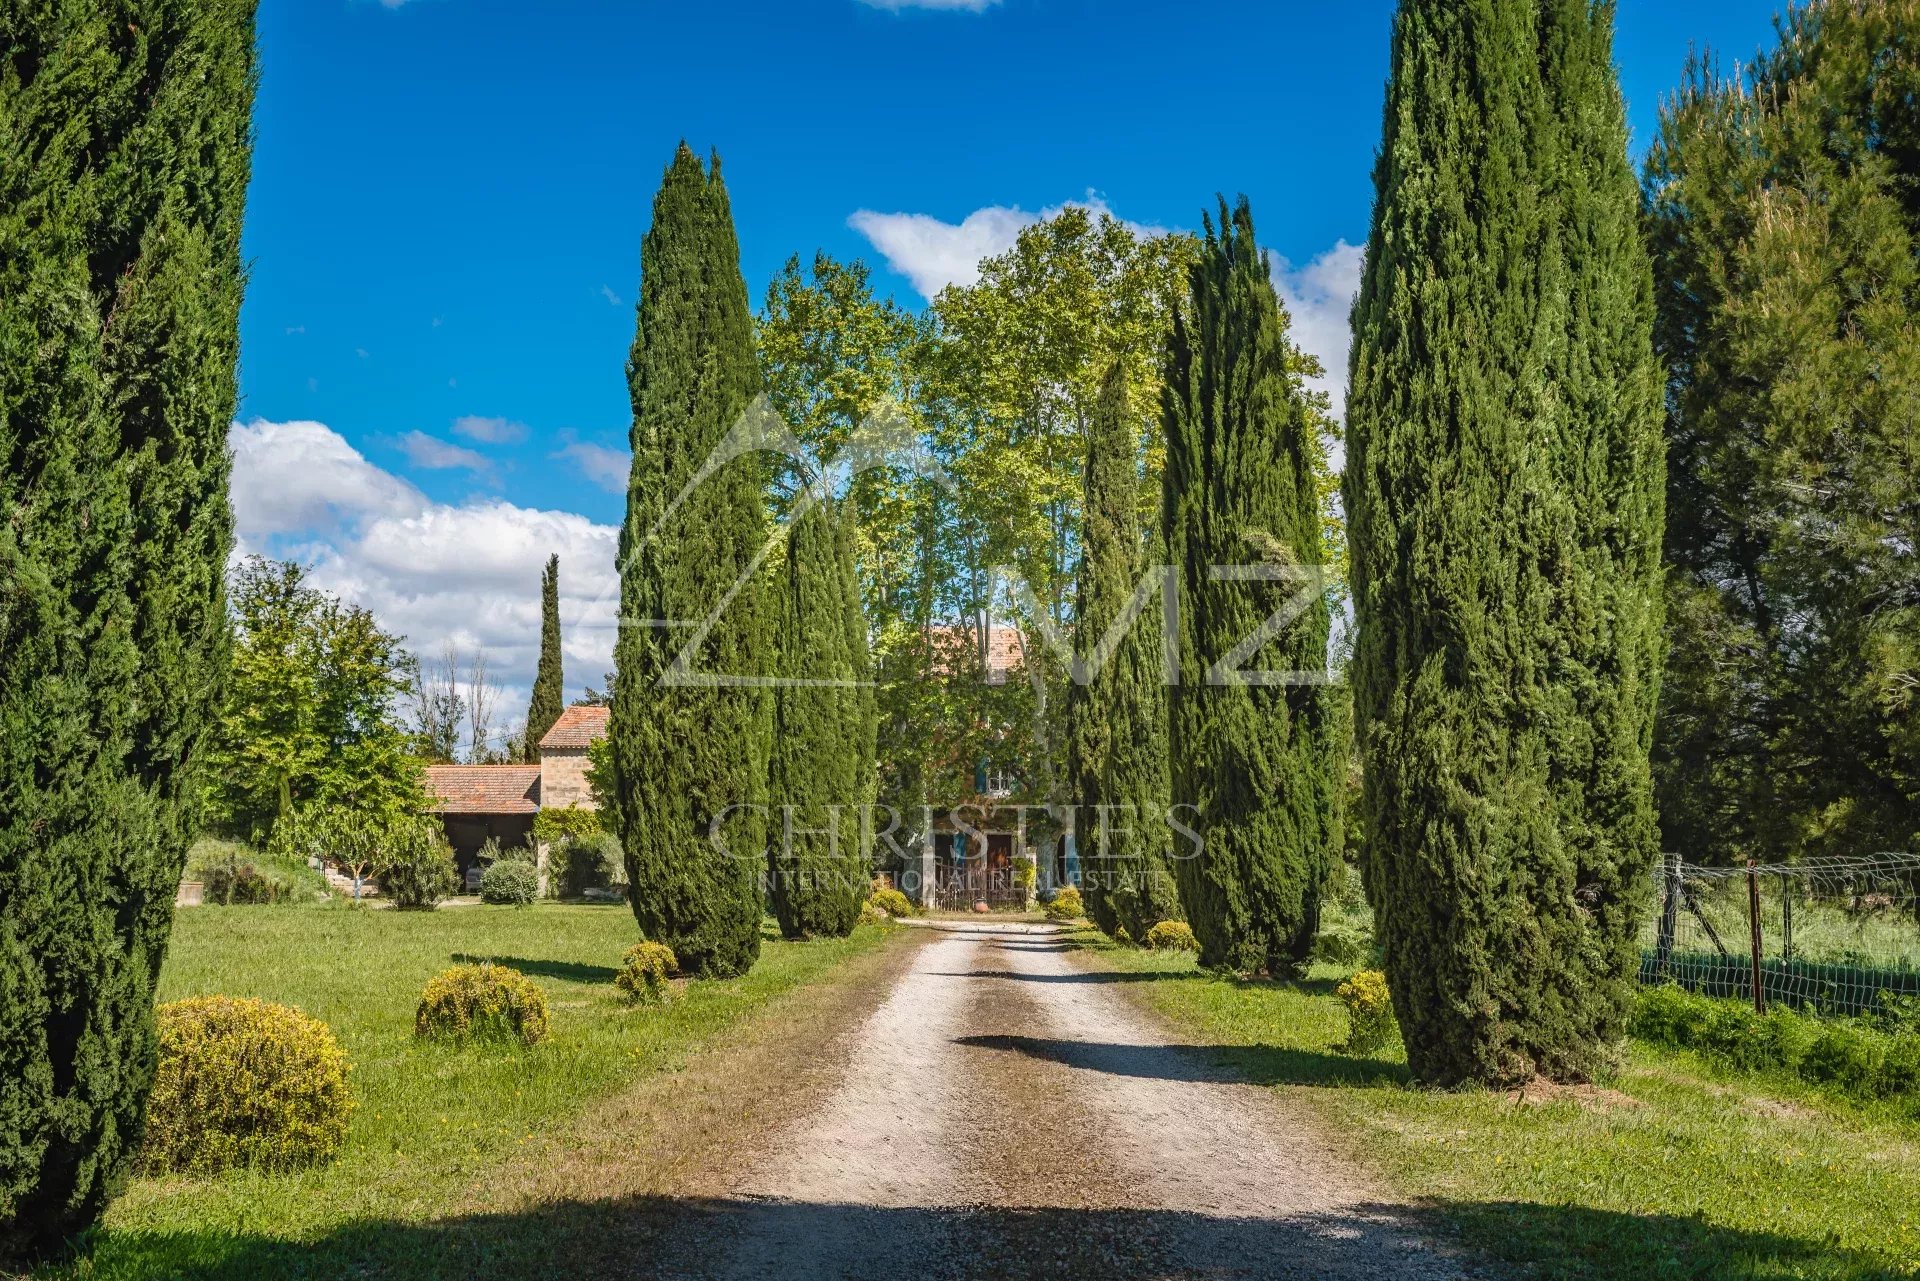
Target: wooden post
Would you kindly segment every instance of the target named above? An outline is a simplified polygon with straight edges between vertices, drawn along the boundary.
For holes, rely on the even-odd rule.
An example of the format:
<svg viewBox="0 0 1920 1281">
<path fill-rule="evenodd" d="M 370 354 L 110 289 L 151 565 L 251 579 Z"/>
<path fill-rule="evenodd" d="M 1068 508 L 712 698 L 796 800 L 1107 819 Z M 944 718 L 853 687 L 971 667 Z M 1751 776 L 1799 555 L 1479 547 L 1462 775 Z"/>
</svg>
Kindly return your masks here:
<svg viewBox="0 0 1920 1281">
<path fill-rule="evenodd" d="M 1669 854 L 1664 857 L 1663 898 L 1657 941 L 1654 973 L 1655 979 L 1665 979 L 1669 973 L 1677 928 L 1681 882 L 1680 855 Z"/>
<path fill-rule="evenodd" d="M 1790 961 L 1793 955 L 1793 918 L 1792 895 L 1792 876 L 1784 872 L 1781 876 L 1782 892 L 1783 934 L 1783 956 Z"/>
<path fill-rule="evenodd" d="M 1747 866 L 1751 951 L 1751 978 L 1753 1002 L 1756 1012 L 1763 1015 L 1767 1012 L 1763 983 L 1762 950 L 1761 902 L 1756 860 L 1748 859 Z"/>
</svg>

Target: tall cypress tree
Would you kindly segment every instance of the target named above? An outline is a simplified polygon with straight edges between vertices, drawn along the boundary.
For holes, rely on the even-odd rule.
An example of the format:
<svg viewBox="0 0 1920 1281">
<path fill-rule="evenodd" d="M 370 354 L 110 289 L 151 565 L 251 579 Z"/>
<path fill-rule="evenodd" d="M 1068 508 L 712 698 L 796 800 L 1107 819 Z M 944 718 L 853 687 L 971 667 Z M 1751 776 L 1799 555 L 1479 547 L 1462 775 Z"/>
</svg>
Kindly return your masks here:
<svg viewBox="0 0 1920 1281">
<path fill-rule="evenodd" d="M 1149 566 L 1143 546 L 1138 444 L 1142 432 L 1129 407 L 1125 368 L 1116 362 L 1106 377 L 1088 435 L 1082 542 L 1075 607 L 1075 655 L 1088 680 L 1069 685 L 1066 713 L 1067 782 L 1076 813 L 1077 844 L 1083 864 L 1084 897 L 1091 919 L 1110 935 L 1123 928 L 1137 940 L 1156 922 L 1178 914 L 1168 863 L 1172 830 L 1166 823 L 1168 798 L 1161 598 L 1156 592 L 1110 655 L 1098 652 L 1110 629 L 1128 607 Z"/>
<path fill-rule="evenodd" d="M 666 171 L 643 244 L 637 332 L 629 364 L 633 460 L 626 519 L 621 535 L 622 629 L 616 651 L 617 677 L 609 723 L 609 748 L 636 919 L 645 938 L 671 945 L 687 972 L 720 977 L 744 973 L 758 956 L 771 705 L 765 688 L 738 680 L 766 676 L 768 652 L 757 564 L 765 532 L 763 467 L 757 453 L 725 459 L 718 449 L 762 387 L 730 206 L 716 156 L 710 174 L 683 143 Z"/>
<path fill-rule="evenodd" d="M 785 937 L 844 936 L 852 930 L 867 892 L 869 869 L 863 815 L 873 799 L 875 722 L 868 673 L 866 631 L 853 558 L 852 511 L 824 495 L 797 512 L 789 528 L 785 566 L 774 614 L 783 683 L 776 690 L 770 793 L 772 825 L 769 835 L 770 899 Z"/>
<path fill-rule="evenodd" d="M 116 1188 L 134 1151 L 154 1066 L 153 987 L 171 927 L 173 897 L 199 815 L 198 756 L 217 711 L 228 647 L 222 582 L 231 541 L 226 435 L 236 401 L 237 322 L 244 277 L 238 244 L 249 168 L 254 59 L 252 0 L 198 4 L 125 1 L 12 7 L 4 24 L 10 52 L 0 63 L 0 511 L 0 787 L 0 1265 L 33 1258 L 91 1224 Z"/>
<path fill-rule="evenodd" d="M 1326 686 L 1269 674 L 1325 672 L 1330 616 L 1324 592 L 1313 592 L 1322 557 L 1315 468 L 1318 420 L 1301 381 L 1296 352 L 1244 199 L 1230 212 L 1222 200 L 1218 229 L 1210 221 L 1169 346 L 1163 402 L 1167 448 L 1163 515 L 1170 559 L 1179 573 L 1179 679 L 1170 702 L 1172 798 L 1193 808 L 1204 848 L 1174 861 L 1180 895 L 1207 966 L 1284 973 L 1304 962 L 1318 926 L 1321 900 L 1338 840 L 1336 783 L 1342 765 Z M 1289 620 L 1282 611 L 1305 590 L 1312 602 Z"/>
<path fill-rule="evenodd" d="M 1651 333 L 1651 287 L 1611 50 L 1611 8 L 1561 2 L 1404 0 L 1398 13 L 1366 273 L 1355 305 L 1345 489 L 1359 630 L 1352 673 L 1365 780 L 1366 876 L 1411 1064 L 1420 1078 L 1443 1083 L 1585 1076 L 1624 1027 L 1638 914 L 1655 849 L 1647 758 L 1658 673 L 1662 459 Z"/>
<path fill-rule="evenodd" d="M 529 762 L 538 762 L 540 740 L 564 711 L 564 683 L 558 591 L 558 557 L 556 553 L 550 557 L 542 576 L 542 635 L 538 669 L 531 693 L 524 735 L 524 757 Z"/>
</svg>

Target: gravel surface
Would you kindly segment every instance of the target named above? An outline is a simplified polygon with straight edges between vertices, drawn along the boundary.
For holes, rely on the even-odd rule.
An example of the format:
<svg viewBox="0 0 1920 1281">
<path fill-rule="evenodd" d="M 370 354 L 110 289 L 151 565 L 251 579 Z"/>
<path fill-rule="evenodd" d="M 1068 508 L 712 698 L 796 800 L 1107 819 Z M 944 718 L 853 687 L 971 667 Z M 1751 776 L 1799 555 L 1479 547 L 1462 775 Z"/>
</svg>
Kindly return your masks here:
<svg viewBox="0 0 1920 1281">
<path fill-rule="evenodd" d="M 1274 1091 L 1245 1084 L 1186 1048 L 1093 971 L 1076 964 L 1051 926 L 942 921 L 877 1009 L 795 1080 L 765 1085 L 802 1091 L 802 1104 L 762 1143 L 652 1207 L 663 1220 L 645 1275 L 675 1278 L 886 1278 L 1053 1277 L 1205 1278 L 1290 1277 L 1425 1279 L 1473 1275 L 1456 1255 L 1422 1238 L 1403 1207 L 1392 1204 L 1318 1137 L 1314 1125 Z"/>
</svg>

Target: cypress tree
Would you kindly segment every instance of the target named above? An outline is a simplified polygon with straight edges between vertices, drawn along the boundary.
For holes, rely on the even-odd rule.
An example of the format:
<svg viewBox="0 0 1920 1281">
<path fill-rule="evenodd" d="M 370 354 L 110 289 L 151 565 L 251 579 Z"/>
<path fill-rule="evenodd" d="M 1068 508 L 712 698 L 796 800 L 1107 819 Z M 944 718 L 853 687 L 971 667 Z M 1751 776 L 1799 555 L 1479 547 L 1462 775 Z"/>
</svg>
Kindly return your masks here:
<svg viewBox="0 0 1920 1281">
<path fill-rule="evenodd" d="M 44 1254 L 93 1223 L 119 1184 L 138 1143 L 142 1111 L 156 1061 L 152 990 L 171 927 L 173 897 L 199 816 L 201 746 L 217 713 L 228 648 L 222 579 L 232 539 L 226 437 L 236 401 L 237 322 L 244 277 L 238 244 L 249 168 L 254 59 L 252 0 L 194 4 L 123 1 L 8 7 L 0 72 L 0 511 L 0 832 L 0 1268 Z"/>
<path fill-rule="evenodd" d="M 823 495 L 797 513 L 789 526 L 785 564 L 774 614 L 783 683 L 776 688 L 770 791 L 772 825 L 769 835 L 770 899 L 784 935 L 792 939 L 845 936 L 852 930 L 867 892 L 868 858 L 863 817 L 875 794 L 875 723 L 868 674 L 866 630 L 855 568 L 850 509 Z"/>
<path fill-rule="evenodd" d="M 1658 674 L 1662 458 L 1651 342 L 1651 287 L 1611 50 L 1611 9 L 1566 2 L 1404 0 L 1398 12 L 1367 266 L 1355 308 L 1345 485 L 1358 630 L 1352 673 L 1364 776 L 1365 874 L 1413 1071 L 1434 1083 L 1584 1077 L 1623 1028 L 1645 880 L 1656 852 L 1647 759 Z"/>
<path fill-rule="evenodd" d="M 751 319 L 728 198 L 715 156 L 710 174 L 683 143 L 666 171 L 643 244 L 637 331 L 629 363 L 633 464 L 621 542 L 622 620 L 608 746 L 636 919 L 645 938 L 670 945 L 688 973 L 720 977 L 744 974 L 758 956 L 771 708 L 766 689 L 750 682 L 765 675 L 768 655 L 757 563 L 765 532 L 763 467 L 757 454 L 722 460 L 717 449 L 761 389 Z"/>
<path fill-rule="evenodd" d="M 1244 199 L 1230 212 L 1222 200 L 1218 229 L 1210 222 L 1169 342 L 1163 403 L 1167 450 L 1163 515 L 1170 559 L 1179 573 L 1179 668 L 1169 712 L 1173 800 L 1192 806 L 1203 849 L 1173 861 L 1181 898 L 1207 967 L 1289 973 L 1305 960 L 1318 927 L 1321 899 L 1338 842 L 1336 783 L 1341 763 L 1325 684 L 1243 677 L 1241 672 L 1325 672 L 1330 617 L 1324 591 L 1274 632 L 1268 621 L 1318 579 L 1322 554 L 1315 474 L 1319 423 L 1300 378 L 1299 361 Z M 1236 652 L 1271 631 L 1249 654 Z"/>
<path fill-rule="evenodd" d="M 1081 561 L 1078 569 L 1075 612 L 1075 658 L 1088 679 L 1069 685 L 1066 713 L 1067 780 L 1076 813 L 1077 844 L 1083 864 L 1084 898 L 1091 919 L 1109 935 L 1123 928 L 1137 940 L 1156 922 L 1179 914 L 1168 866 L 1172 833 L 1165 820 L 1168 803 L 1165 685 L 1160 651 L 1162 602 L 1156 593 L 1110 655 L 1099 655 L 1099 646 L 1128 606 L 1150 565 L 1143 547 L 1137 443 L 1142 432 L 1129 407 L 1125 368 L 1116 362 L 1105 379 L 1088 434 Z"/>
<path fill-rule="evenodd" d="M 542 576 L 542 634 L 538 669 L 531 693 L 524 738 L 524 755 L 528 762 L 537 763 L 539 759 L 539 742 L 564 710 L 564 684 L 558 592 L 558 554 L 551 555 Z"/>
</svg>

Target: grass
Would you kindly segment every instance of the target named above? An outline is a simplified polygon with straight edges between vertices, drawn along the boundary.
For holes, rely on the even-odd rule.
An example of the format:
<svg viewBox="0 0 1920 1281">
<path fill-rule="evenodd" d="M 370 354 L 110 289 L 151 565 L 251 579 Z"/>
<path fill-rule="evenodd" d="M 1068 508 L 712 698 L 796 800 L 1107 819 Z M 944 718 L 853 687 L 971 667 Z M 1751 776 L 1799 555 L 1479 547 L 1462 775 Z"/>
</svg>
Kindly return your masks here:
<svg viewBox="0 0 1920 1281">
<path fill-rule="evenodd" d="M 347 1050 L 359 1104 L 344 1152 L 331 1165 L 285 1176 L 241 1172 L 215 1179 L 137 1179 L 109 1211 L 89 1261 L 45 1272 L 50 1277 L 161 1278 L 216 1270 L 238 1241 L 321 1241 L 358 1222 L 425 1223 L 449 1211 L 492 1168 L 603 1097 L 649 1073 L 672 1069 L 703 1043 L 784 993 L 827 976 L 840 963 L 881 946 L 887 932 L 865 927 L 849 939 L 796 944 L 766 940 L 757 966 L 741 980 L 690 982 L 680 998 L 663 1007 L 630 1008 L 613 988 L 614 967 L 636 933 L 627 907 L 541 904 L 527 909 L 463 906 L 425 914 L 331 906 L 200 908 L 179 912 L 159 996 L 163 1000 L 216 992 L 292 1003 L 331 1025 Z M 416 1043 L 411 1024 L 420 989 L 438 971 L 467 958 L 495 960 L 527 972 L 546 990 L 553 1026 L 552 1039 L 534 1048 Z M 332 1275 L 326 1257 L 307 1258 L 317 1276 Z"/>
<path fill-rule="evenodd" d="M 1609 1089 L 1528 1103 L 1508 1094 L 1430 1091 L 1410 1086 L 1400 1048 L 1358 1061 L 1334 1051 L 1346 1034 L 1344 1012 L 1330 990 L 1342 972 L 1321 965 L 1301 983 L 1247 982 L 1201 975 L 1190 956 L 1118 948 L 1090 930 L 1077 938 L 1115 969 L 1152 976 L 1126 987 L 1252 1079 L 1288 1090 L 1351 1142 L 1355 1156 L 1405 1193 L 1435 1208 L 1472 1247 L 1550 1278 L 1869 1278 L 1920 1275 L 1920 1126 L 1888 1105 L 1862 1108 L 1787 1079 L 1756 1081 L 1690 1055 L 1634 1045 Z"/>
</svg>

